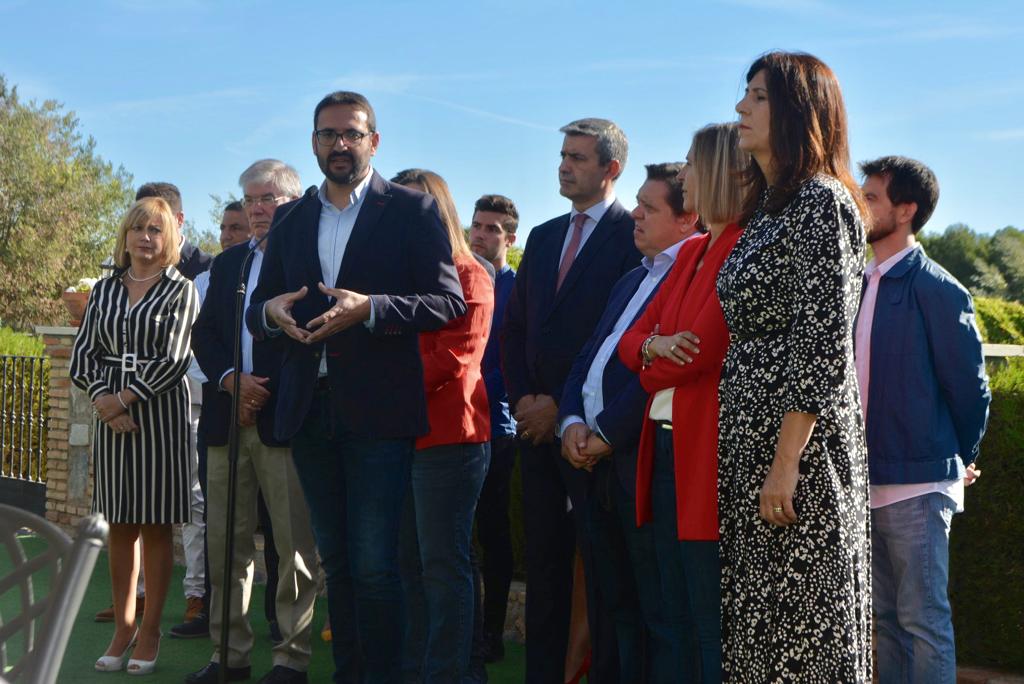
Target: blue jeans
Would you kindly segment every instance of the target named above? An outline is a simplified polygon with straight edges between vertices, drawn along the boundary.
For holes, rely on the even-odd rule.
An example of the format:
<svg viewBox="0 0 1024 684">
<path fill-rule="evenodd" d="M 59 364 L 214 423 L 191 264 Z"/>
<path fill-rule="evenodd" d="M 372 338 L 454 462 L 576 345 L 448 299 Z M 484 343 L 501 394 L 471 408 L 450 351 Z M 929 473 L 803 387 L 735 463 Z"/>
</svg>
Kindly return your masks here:
<svg viewBox="0 0 1024 684">
<path fill-rule="evenodd" d="M 443 445 L 416 451 L 412 464 L 411 496 L 407 496 L 400 535 L 401 579 L 409 609 L 402 668 L 405 681 L 432 684 L 436 682 L 458 684 L 469 666 L 474 616 L 473 572 L 469 558 L 474 514 L 490 459 L 489 443 Z"/>
<path fill-rule="evenodd" d="M 332 648 L 336 671 L 334 682 L 398 683 L 405 617 L 398 563 L 398 539 L 402 508 L 409 481 L 414 442 L 410 440 L 384 440 L 357 436 L 336 417 L 332 419 L 329 395 L 317 393 L 303 427 L 291 442 L 294 462 L 310 510 L 311 520 L 326 578 L 329 614 L 333 632 Z"/>
<path fill-rule="evenodd" d="M 934 492 L 872 510 L 872 584 L 877 633 L 877 657 L 879 681 L 883 684 L 911 682 L 926 682 L 930 684 L 954 684 L 956 677 L 955 645 L 950 605 L 947 592 L 949 559 L 948 546 L 950 526 L 955 507 L 954 501 L 942 493 Z"/>
<path fill-rule="evenodd" d="M 672 431 L 657 427 L 654 469 L 652 481 L 652 499 L 655 551 L 662 574 L 661 579 L 662 603 L 666 612 L 666 623 L 679 626 L 678 653 L 682 661 L 677 666 L 676 682 L 721 682 L 721 601 L 719 548 L 717 541 L 682 541 L 678 540 L 675 483 L 675 470 Z"/>
</svg>

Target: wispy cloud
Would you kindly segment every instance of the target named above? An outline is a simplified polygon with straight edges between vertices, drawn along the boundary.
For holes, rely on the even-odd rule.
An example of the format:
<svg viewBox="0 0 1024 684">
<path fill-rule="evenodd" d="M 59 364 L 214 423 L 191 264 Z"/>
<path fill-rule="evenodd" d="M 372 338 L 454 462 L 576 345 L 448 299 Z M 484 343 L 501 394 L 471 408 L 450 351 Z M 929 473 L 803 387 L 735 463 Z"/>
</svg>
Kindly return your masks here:
<svg viewBox="0 0 1024 684">
<path fill-rule="evenodd" d="M 154 112 L 180 112 L 197 110 L 227 101 L 242 102 L 247 101 L 257 96 L 256 91 L 248 88 L 230 88 L 196 93 L 187 93 L 112 102 L 92 109 L 87 109 L 81 113 L 89 115 L 135 115 Z"/>
<path fill-rule="evenodd" d="M 1024 141 L 1024 128 L 1016 128 L 1014 129 L 1007 129 L 984 131 L 977 133 L 975 137 L 984 140 L 996 142 Z"/>
<path fill-rule="evenodd" d="M 540 124 L 515 117 L 508 116 L 503 114 L 489 111 L 434 97 L 404 92 L 404 96 L 428 102 L 477 116 L 521 127 L 548 132 L 556 132 L 558 127 Z"/>
</svg>

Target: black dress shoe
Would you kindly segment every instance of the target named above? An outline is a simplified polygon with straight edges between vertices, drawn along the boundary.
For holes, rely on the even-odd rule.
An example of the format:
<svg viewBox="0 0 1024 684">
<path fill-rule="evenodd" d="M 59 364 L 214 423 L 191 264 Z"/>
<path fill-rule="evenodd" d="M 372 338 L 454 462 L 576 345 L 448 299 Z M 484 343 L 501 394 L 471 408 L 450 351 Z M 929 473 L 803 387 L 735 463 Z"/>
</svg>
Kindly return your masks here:
<svg viewBox="0 0 1024 684">
<path fill-rule="evenodd" d="M 257 684 L 307 684 L 308 680 L 307 673 L 298 671 L 281 665 L 277 665 L 259 680 Z"/>
<path fill-rule="evenodd" d="M 185 676 L 185 684 L 218 684 L 219 680 L 220 663 L 210 662 L 203 668 Z M 247 666 L 243 667 L 228 667 L 226 674 L 226 681 L 242 681 L 250 679 L 251 675 L 251 667 Z"/>
<path fill-rule="evenodd" d="M 194 619 L 174 626 L 170 630 L 170 636 L 176 638 L 186 639 L 206 637 L 210 637 L 209 624 L 209 619 L 206 613 L 199 613 Z"/>
</svg>

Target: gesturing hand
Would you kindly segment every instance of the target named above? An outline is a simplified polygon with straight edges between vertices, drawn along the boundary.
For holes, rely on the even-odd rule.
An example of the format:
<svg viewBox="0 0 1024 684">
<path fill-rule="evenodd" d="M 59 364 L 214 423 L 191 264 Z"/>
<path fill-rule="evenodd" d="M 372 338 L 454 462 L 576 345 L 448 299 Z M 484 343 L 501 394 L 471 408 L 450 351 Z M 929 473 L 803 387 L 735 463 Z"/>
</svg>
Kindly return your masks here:
<svg viewBox="0 0 1024 684">
<path fill-rule="evenodd" d="M 648 346 L 648 352 L 652 358 L 662 357 L 680 365 L 684 365 L 693 361 L 692 355 L 700 354 L 699 346 L 700 340 L 692 331 L 682 331 L 670 336 L 659 336 L 653 339 Z"/>
<path fill-rule="evenodd" d="M 370 313 L 369 296 L 347 290 L 328 287 L 319 282 L 318 286 L 321 292 L 336 300 L 334 305 L 323 314 L 311 320 L 307 325 L 307 329 L 314 331 L 304 340 L 311 344 L 322 340 L 336 333 L 369 319 Z"/>
<path fill-rule="evenodd" d="M 295 302 L 305 297 L 308 289 L 304 286 L 299 291 L 279 295 L 266 302 L 264 312 L 268 321 L 283 330 L 286 334 L 300 342 L 305 342 L 310 333 L 304 329 L 298 327 L 290 312 Z"/>
</svg>

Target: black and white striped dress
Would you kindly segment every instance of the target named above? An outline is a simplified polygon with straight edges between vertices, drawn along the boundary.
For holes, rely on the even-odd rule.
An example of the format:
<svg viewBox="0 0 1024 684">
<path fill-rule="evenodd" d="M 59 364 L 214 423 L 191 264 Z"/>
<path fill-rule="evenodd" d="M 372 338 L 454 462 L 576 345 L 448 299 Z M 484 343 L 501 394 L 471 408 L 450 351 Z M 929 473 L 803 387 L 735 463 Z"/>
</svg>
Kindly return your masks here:
<svg viewBox="0 0 1024 684">
<path fill-rule="evenodd" d="M 93 509 L 112 523 L 161 524 L 188 522 L 191 478 L 189 416 L 189 392 L 185 375 L 191 360 L 190 331 L 199 309 L 194 284 L 170 267 L 133 307 L 121 278 L 123 269 L 99 281 L 91 293 L 72 354 L 71 380 L 92 398 L 130 388 L 140 399 L 128 408 L 140 432 L 116 434 L 107 425 L 96 419 L 93 440 L 95 470 Z M 137 370 L 123 370 L 122 359 L 125 353 L 137 354 Z"/>
</svg>

